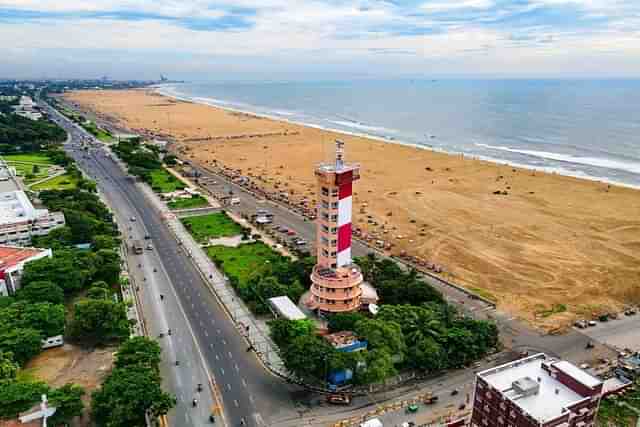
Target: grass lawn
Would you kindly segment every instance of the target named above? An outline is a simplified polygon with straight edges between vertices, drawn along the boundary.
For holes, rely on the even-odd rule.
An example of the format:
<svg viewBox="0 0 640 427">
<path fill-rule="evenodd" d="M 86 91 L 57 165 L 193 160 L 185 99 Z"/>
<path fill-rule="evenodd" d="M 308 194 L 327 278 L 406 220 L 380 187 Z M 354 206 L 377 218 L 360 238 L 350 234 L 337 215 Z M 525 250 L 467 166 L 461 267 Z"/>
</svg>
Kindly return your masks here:
<svg viewBox="0 0 640 427">
<path fill-rule="evenodd" d="M 184 183 L 168 172 L 164 169 L 159 169 L 151 171 L 151 177 L 152 181 L 151 186 L 154 191 L 160 193 L 167 193 L 183 189 L 187 186 Z"/>
<path fill-rule="evenodd" d="M 181 221 L 197 241 L 202 243 L 206 242 L 211 238 L 228 237 L 238 235 L 242 233 L 242 227 L 231 219 L 224 213 L 220 212 L 218 213 L 182 218 Z"/>
<path fill-rule="evenodd" d="M 8 162 L 19 162 L 36 163 L 46 165 L 53 165 L 52 161 L 47 155 L 34 153 L 32 154 L 11 154 L 3 155 L 4 160 Z"/>
<path fill-rule="evenodd" d="M 104 142 L 111 142 L 115 140 L 111 134 L 105 130 L 100 128 L 93 122 L 89 122 L 82 124 L 82 127 L 93 135 L 100 140 Z"/>
<path fill-rule="evenodd" d="M 196 208 L 203 207 L 208 205 L 208 201 L 204 197 L 200 196 L 195 196 L 188 199 L 181 198 L 175 200 L 168 203 L 168 207 L 171 209 L 191 209 Z"/>
<path fill-rule="evenodd" d="M 265 244 L 261 242 L 252 242 L 235 247 L 230 247 L 217 245 L 208 247 L 207 252 L 208 256 L 213 260 L 222 261 L 224 273 L 230 277 L 235 277 L 242 288 L 252 273 L 259 270 L 265 265 L 266 261 L 271 259 L 274 261 L 279 260 L 283 257 Z"/>
<path fill-rule="evenodd" d="M 27 179 L 26 176 L 33 173 L 34 164 L 21 163 L 7 162 L 10 166 L 15 168 L 19 176 L 23 177 L 24 183 L 28 184 L 46 178 L 48 175 L 49 166 L 39 166 L 39 172 L 32 178 Z"/>
<path fill-rule="evenodd" d="M 72 189 L 76 187 L 77 183 L 76 179 L 67 174 L 64 174 L 43 182 L 31 187 L 31 189 L 35 191 L 50 190 L 55 190 Z"/>
</svg>

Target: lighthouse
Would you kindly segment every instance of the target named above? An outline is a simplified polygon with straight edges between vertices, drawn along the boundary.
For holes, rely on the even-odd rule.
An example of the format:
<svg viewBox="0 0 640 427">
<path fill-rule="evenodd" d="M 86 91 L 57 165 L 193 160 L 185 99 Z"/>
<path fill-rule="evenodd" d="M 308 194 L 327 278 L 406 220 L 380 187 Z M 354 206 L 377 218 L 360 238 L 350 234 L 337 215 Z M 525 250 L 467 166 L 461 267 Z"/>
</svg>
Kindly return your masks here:
<svg viewBox="0 0 640 427">
<path fill-rule="evenodd" d="M 336 140 L 336 151 L 335 162 L 319 164 L 315 169 L 318 188 L 317 204 L 316 233 L 317 263 L 312 270 L 310 295 L 307 305 L 323 314 L 347 312 L 359 310 L 361 302 L 363 277 L 358 266 L 353 263 L 351 253 L 352 229 L 352 202 L 353 182 L 360 178 L 360 165 L 346 163 L 344 159 L 344 143 Z"/>
</svg>

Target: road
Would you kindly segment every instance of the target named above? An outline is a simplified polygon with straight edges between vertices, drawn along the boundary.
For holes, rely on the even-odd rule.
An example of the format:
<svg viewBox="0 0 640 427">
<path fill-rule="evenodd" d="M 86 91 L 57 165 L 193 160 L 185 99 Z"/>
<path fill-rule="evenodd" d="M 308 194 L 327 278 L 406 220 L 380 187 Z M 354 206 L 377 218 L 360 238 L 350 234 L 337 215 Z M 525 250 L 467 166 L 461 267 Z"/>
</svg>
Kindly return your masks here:
<svg viewBox="0 0 640 427">
<path fill-rule="evenodd" d="M 294 416 L 289 386 L 266 372 L 252 352 L 247 352 L 247 345 L 224 310 L 206 286 L 200 275 L 164 224 L 159 212 L 155 210 L 140 190 L 139 185 L 128 178 L 102 145 L 94 141 L 93 148 L 87 152 L 68 146 L 68 151 L 76 160 L 80 168 L 92 177 L 116 214 L 128 240 L 142 237 L 148 232 L 153 247 L 152 254 L 144 254 L 140 269 L 134 261 L 133 274 L 147 278 L 140 287 L 143 306 L 150 330 L 155 333 L 171 328 L 173 336 L 160 339 L 165 349 L 163 371 L 170 379 L 167 385 L 179 398 L 178 404 L 172 414 L 176 426 L 203 425 L 204 412 L 209 410 L 203 402 L 195 413 L 190 407 L 196 383 L 208 383 L 203 364 L 217 384 L 229 426 L 247 425 L 257 427 L 271 425 L 276 420 Z M 93 138 L 65 119 L 58 119 L 71 134 L 74 141 Z M 175 357 L 180 361 L 180 366 L 175 366 Z M 159 297 L 161 293 L 166 296 L 163 302 Z M 133 225 L 130 232 L 125 224 Z M 133 224 L 127 217 L 135 217 Z"/>
</svg>

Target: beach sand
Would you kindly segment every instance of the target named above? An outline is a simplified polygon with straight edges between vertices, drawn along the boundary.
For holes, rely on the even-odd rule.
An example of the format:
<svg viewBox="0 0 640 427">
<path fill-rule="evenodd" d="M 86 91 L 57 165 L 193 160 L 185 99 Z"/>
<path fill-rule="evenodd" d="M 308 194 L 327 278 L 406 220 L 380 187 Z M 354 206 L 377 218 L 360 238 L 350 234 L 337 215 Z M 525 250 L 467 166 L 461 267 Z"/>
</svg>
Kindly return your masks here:
<svg viewBox="0 0 640 427">
<path fill-rule="evenodd" d="M 361 177 L 354 189 L 354 225 L 394 244 L 393 253 L 404 251 L 443 266 L 446 278 L 498 300 L 498 307 L 548 330 L 566 325 L 574 319 L 640 302 L 640 192 L 632 189 L 508 166 L 317 129 L 167 98 L 145 90 L 127 91 L 86 91 L 69 94 L 65 97 L 104 118 L 141 133 L 172 136 L 190 158 L 201 164 L 212 165 L 212 161 L 266 178 L 263 186 L 289 192 L 294 200 L 313 197 L 315 189 L 313 168 L 316 163 L 333 158 L 336 137 L 346 142 L 346 159 L 362 164 Z M 388 224 L 386 233 L 366 222 L 369 214 L 379 224 Z"/>
</svg>

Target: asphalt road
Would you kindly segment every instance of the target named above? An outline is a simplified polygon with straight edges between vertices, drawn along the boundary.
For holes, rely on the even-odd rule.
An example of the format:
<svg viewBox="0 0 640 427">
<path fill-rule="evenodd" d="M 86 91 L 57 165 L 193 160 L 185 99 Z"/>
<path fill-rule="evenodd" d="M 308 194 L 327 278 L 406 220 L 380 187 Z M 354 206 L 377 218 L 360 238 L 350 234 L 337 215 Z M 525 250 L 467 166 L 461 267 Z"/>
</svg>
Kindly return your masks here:
<svg viewBox="0 0 640 427">
<path fill-rule="evenodd" d="M 196 347 L 200 349 L 211 375 L 215 378 L 229 426 L 270 426 L 276 419 L 291 418 L 293 410 L 289 386 L 266 372 L 252 352 L 247 352 L 247 344 L 237 332 L 233 323 L 206 286 L 200 275 L 164 224 L 160 215 L 146 199 L 136 183 L 129 179 L 101 146 L 96 143 L 97 148 L 90 149 L 87 153 L 70 151 L 82 169 L 88 172 L 108 198 L 114 212 L 130 212 L 151 236 L 152 243 L 159 262 L 155 267 L 169 279 L 143 291 L 143 305 L 163 304 L 164 315 L 153 316 L 153 322 L 160 322 L 151 329 L 172 328 L 172 337 L 163 340 L 173 339 L 190 327 L 193 331 Z M 190 425 L 184 422 L 191 420 L 191 425 L 198 425 L 183 407 L 190 405 L 194 387 L 176 389 L 180 401 L 174 417 L 177 421 L 175 426 Z M 178 357 L 185 357 L 174 371 L 200 364 L 198 351 L 179 351 L 187 339 L 186 332 L 182 342 L 174 342 Z M 178 373 L 173 381 L 177 384 L 194 382 L 193 373 Z M 81 130 L 67 122 L 65 126 L 72 133 L 73 139 L 89 137 Z M 158 296 L 162 289 L 166 295 L 175 294 L 175 302 L 167 297 L 161 304 Z M 144 261 L 145 277 L 155 274 L 150 263 Z M 206 383 L 206 377 L 197 382 Z M 180 322 L 175 327 L 172 322 Z"/>
</svg>

